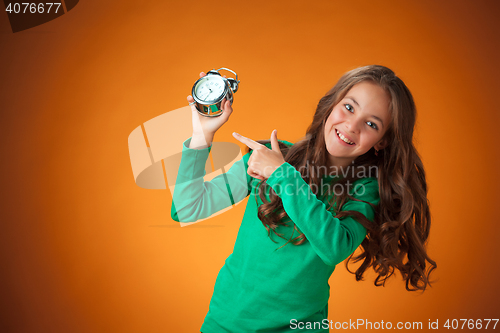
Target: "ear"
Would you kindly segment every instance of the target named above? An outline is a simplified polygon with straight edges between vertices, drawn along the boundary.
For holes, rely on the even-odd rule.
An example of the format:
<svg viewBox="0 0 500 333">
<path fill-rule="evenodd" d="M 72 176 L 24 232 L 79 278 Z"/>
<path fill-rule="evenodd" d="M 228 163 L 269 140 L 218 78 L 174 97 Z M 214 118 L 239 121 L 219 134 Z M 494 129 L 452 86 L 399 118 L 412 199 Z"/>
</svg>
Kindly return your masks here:
<svg viewBox="0 0 500 333">
<path fill-rule="evenodd" d="M 374 148 L 377 150 L 381 150 L 385 148 L 388 144 L 388 140 L 385 138 L 382 139 L 374 145 Z"/>
</svg>

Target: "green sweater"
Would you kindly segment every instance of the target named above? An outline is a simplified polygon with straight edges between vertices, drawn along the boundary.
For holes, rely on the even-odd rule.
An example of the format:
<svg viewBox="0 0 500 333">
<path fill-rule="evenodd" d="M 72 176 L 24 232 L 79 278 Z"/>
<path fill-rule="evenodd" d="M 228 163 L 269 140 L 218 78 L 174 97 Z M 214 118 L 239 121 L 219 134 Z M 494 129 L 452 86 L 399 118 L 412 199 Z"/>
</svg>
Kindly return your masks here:
<svg viewBox="0 0 500 333">
<path fill-rule="evenodd" d="M 276 231 L 283 234 L 284 239 L 271 233 L 273 241 L 257 215 L 257 208 L 262 202 L 255 191 L 259 180 L 251 177 L 246 173 L 248 160 L 252 152 L 247 153 L 226 172 L 207 182 L 203 180 L 205 166 L 211 147 L 198 150 L 189 148 L 190 138 L 183 143 L 182 156 L 173 196 L 171 215 L 174 220 L 181 222 L 193 222 L 207 217 L 242 200 L 250 194 L 233 250 L 226 260 L 217 277 L 209 309 L 201 329 L 203 333 L 233 332 L 238 333 L 269 332 L 329 332 L 327 319 L 330 288 L 328 281 L 336 266 L 352 254 L 366 236 L 366 228 L 351 217 L 335 218 L 335 212 L 328 210 L 324 196 L 316 196 L 297 170 L 286 161 L 267 179 L 267 183 L 281 197 L 284 208 L 290 219 L 286 222 L 292 227 L 279 226 Z M 375 177 L 359 179 L 350 187 L 353 197 L 378 205 L 379 201 L 378 181 Z M 348 201 L 341 210 L 357 210 L 373 222 L 374 210 L 368 203 Z M 293 222 L 308 239 L 301 245 L 295 246 L 291 242 L 279 249 L 292 235 L 293 227 Z M 335 181 L 336 176 L 323 176 L 326 183 Z M 295 230 L 292 239 L 300 235 Z M 293 143 L 280 140 L 289 146 Z"/>
</svg>

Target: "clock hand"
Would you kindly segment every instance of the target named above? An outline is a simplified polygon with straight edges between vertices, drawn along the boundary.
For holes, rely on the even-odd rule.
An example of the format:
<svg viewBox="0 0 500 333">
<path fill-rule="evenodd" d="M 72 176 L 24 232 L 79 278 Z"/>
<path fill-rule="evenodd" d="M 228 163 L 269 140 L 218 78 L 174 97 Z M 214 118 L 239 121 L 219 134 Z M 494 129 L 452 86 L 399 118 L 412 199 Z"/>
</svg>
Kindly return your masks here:
<svg viewBox="0 0 500 333">
<path fill-rule="evenodd" d="M 209 91 L 210 91 L 204 99 L 207 100 L 208 97 L 211 93 L 212 95 L 212 90 L 208 87 L 207 87 Z"/>
</svg>

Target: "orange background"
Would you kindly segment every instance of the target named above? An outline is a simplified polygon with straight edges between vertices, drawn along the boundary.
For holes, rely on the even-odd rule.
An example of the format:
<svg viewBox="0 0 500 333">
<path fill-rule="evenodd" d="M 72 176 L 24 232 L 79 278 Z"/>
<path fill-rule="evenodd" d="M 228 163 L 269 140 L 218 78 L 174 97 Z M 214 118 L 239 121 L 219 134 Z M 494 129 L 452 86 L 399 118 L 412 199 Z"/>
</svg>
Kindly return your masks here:
<svg viewBox="0 0 500 333">
<path fill-rule="evenodd" d="M 438 264 L 435 286 L 421 295 L 407 292 L 399 274 L 383 288 L 373 286 L 374 273 L 367 274 L 364 282 L 358 282 L 340 264 L 330 279 L 329 319 L 336 321 L 364 319 L 374 322 L 422 321 L 425 328 L 429 320 L 464 319 L 500 318 L 498 239 L 499 132 L 500 118 L 498 103 L 500 8 L 497 1 L 184 1 L 145 2 L 121 0 L 105 1 L 83 0 L 71 11 L 56 20 L 13 35 L 5 14 L 0 14 L 1 109 L 1 166 L 2 184 L 0 250 L 1 267 L 0 328 L 1 332 L 199 332 L 210 301 L 216 276 L 232 249 L 245 207 L 241 205 L 208 221 L 182 228 L 170 218 L 170 193 L 165 190 L 144 190 L 134 183 L 126 139 L 133 129 L 153 117 L 186 105 L 186 98 L 199 72 L 226 66 L 237 72 L 241 82 L 230 121 L 217 133 L 216 141 L 235 141 L 230 134 L 235 131 L 254 139 L 265 139 L 275 127 L 280 139 L 296 142 L 305 132 L 320 98 L 346 71 L 362 65 L 381 64 L 392 68 L 410 87 L 419 109 L 415 141 L 427 171 L 432 218 L 429 254 Z"/>
</svg>

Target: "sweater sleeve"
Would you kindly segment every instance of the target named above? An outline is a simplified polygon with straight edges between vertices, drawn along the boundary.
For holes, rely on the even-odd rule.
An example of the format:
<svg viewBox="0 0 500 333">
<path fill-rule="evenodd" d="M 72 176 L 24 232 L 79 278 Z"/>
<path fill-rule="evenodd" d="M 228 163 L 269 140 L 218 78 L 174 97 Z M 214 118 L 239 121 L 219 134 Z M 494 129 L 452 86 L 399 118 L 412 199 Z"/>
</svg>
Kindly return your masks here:
<svg viewBox="0 0 500 333">
<path fill-rule="evenodd" d="M 203 181 L 206 174 L 205 166 L 211 150 L 211 146 L 204 149 L 192 149 L 188 147 L 192 138 L 188 138 L 183 144 L 180 166 L 179 167 L 172 198 L 171 213 L 172 219 L 178 222 L 193 222 L 210 217 L 212 215 L 234 204 L 239 202 L 249 195 L 251 189 L 250 184 L 251 178 L 247 173 L 248 161 L 250 153 L 245 154 L 242 158 L 234 163 L 228 171 L 215 177 L 210 181 Z"/>
<path fill-rule="evenodd" d="M 366 236 L 367 229 L 350 216 L 339 219 L 335 217 L 333 213 L 329 211 L 324 203 L 316 197 L 311 188 L 302 178 L 300 173 L 291 165 L 285 162 L 273 172 L 266 182 L 280 196 L 285 211 L 298 228 L 307 238 L 313 249 L 326 265 L 334 266 L 346 259 L 356 250 Z M 378 206 L 379 200 L 378 179 L 371 177 L 358 180 L 351 185 L 350 193 L 354 198 L 366 201 Z M 342 211 L 355 210 L 361 213 L 373 222 L 375 213 L 373 208 L 367 203 L 350 200 L 343 205 Z"/>
</svg>

